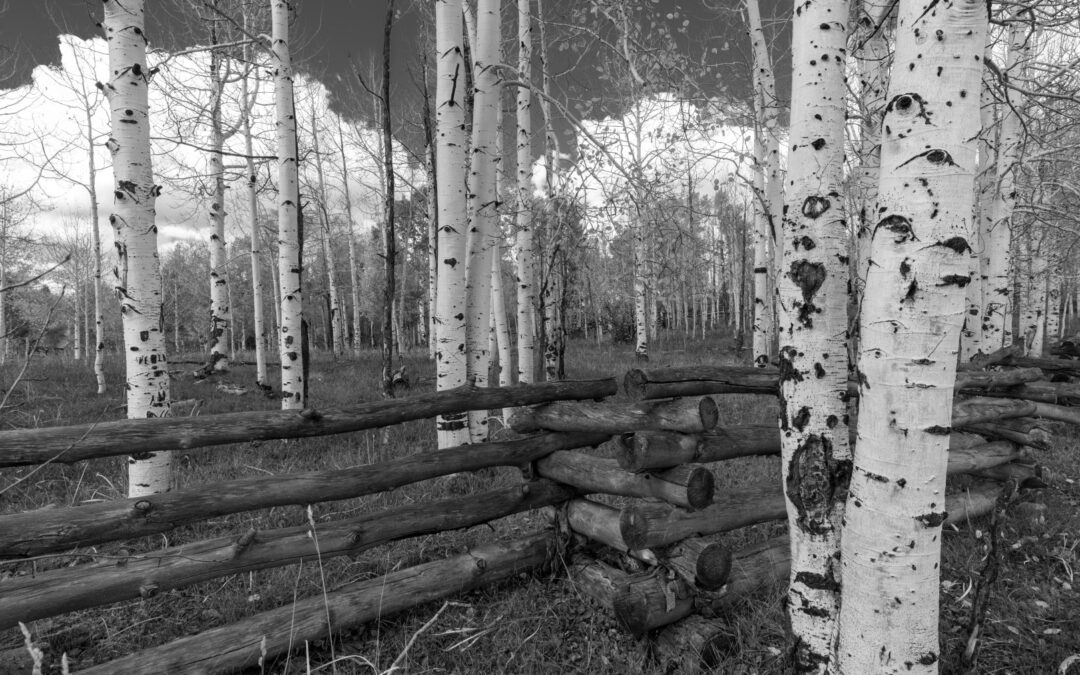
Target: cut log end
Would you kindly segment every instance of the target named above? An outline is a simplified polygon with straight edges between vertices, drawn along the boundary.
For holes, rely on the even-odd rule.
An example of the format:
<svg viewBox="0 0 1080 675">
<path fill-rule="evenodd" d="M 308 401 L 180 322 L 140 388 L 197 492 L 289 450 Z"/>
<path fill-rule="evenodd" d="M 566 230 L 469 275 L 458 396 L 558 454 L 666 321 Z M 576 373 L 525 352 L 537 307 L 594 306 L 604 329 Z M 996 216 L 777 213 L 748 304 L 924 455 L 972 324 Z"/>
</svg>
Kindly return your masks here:
<svg viewBox="0 0 1080 675">
<path fill-rule="evenodd" d="M 719 421 L 719 410 L 715 401 L 712 397 L 706 396 L 700 399 L 699 404 L 699 409 L 703 430 L 708 431 L 714 429 L 717 425 Z"/>
<path fill-rule="evenodd" d="M 646 391 L 646 386 L 648 379 L 645 373 L 642 369 L 631 369 L 625 374 L 623 385 L 626 393 L 630 399 L 636 401 L 644 398 Z"/>
<path fill-rule="evenodd" d="M 685 486 L 685 495 L 688 506 L 693 509 L 702 509 L 713 503 L 715 492 L 715 477 L 711 470 L 698 466 L 694 467 L 677 467 L 658 475 L 661 480 Z"/>
</svg>

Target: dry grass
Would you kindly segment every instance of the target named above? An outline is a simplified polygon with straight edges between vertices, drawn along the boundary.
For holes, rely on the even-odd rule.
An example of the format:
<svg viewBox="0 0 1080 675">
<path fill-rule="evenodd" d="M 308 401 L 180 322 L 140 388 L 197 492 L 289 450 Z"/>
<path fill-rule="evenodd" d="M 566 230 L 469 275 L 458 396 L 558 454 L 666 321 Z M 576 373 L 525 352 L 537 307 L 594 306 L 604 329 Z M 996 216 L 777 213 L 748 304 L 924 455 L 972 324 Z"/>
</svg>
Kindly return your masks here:
<svg viewBox="0 0 1080 675">
<path fill-rule="evenodd" d="M 544 579 L 522 574 L 516 580 L 358 628 L 335 630 L 333 640 L 307 646 L 267 663 L 266 673 L 382 673 L 395 666 L 402 673 L 653 673 L 647 643 L 622 634 L 606 611 L 592 604 L 558 571 Z M 326 559 L 321 568 L 307 564 L 210 581 L 150 598 L 34 622 L 29 627 L 46 660 L 46 672 L 60 672 L 60 654 L 67 653 L 75 670 L 322 592 L 352 581 L 379 576 L 390 570 L 458 553 L 475 544 L 541 527 L 537 514 L 521 514 L 486 526 L 403 541 L 354 556 Z M 1003 526 L 1003 568 L 991 604 L 977 673 L 1052 674 L 1069 655 L 1080 651 L 1080 604 L 1074 574 L 1080 562 L 1080 487 L 1076 432 L 1063 429 L 1056 446 L 1040 459 L 1051 471 L 1051 489 L 1023 497 L 1046 506 L 1034 520 L 1028 507 L 1013 509 Z M 180 485 L 195 485 L 241 477 L 350 466 L 428 450 L 435 446 L 431 422 L 414 422 L 389 429 L 322 438 L 237 445 L 182 454 L 177 461 Z M 109 363 L 113 392 L 96 398 L 92 372 L 52 358 L 36 359 L 0 414 L 4 428 L 45 426 L 122 418 L 118 363 Z M 0 510 L 7 513 L 56 504 L 76 504 L 123 495 L 122 457 L 66 467 L 0 469 Z M 720 621 L 732 637 L 730 655 L 717 673 L 780 673 L 786 671 L 784 621 L 778 588 L 735 605 Z M 942 602 L 943 672 L 958 672 L 958 656 L 964 647 L 973 570 L 980 570 L 983 547 L 978 525 L 946 535 Z M 315 523 L 517 482 L 518 471 L 507 469 L 446 481 L 428 481 L 380 495 L 314 506 Z M 313 366 L 312 403 L 321 408 L 378 398 L 376 354 L 358 360 L 332 361 L 320 356 Z M 303 506 L 231 515 L 122 545 L 133 553 L 253 528 L 263 529 L 303 524 L 309 517 Z M 569 354 L 568 372 L 578 378 L 618 376 L 635 365 L 630 347 L 574 343 Z M 255 395 L 229 396 L 182 373 L 173 382 L 174 399 L 203 398 L 202 413 L 277 408 L 278 403 Z M 656 347 L 651 367 L 732 361 L 724 340 L 690 341 L 676 335 Z M 775 419 L 775 403 L 762 397 L 730 396 L 722 403 L 722 422 L 767 423 Z M 727 463 L 719 489 L 765 480 L 779 472 L 777 458 L 753 458 Z M 30 661 L 20 631 L 0 633 L 0 673 L 29 672 Z M 58 556 L 33 562 L 0 563 L 0 596 L 4 578 L 86 559 Z M 409 358 L 410 372 L 421 377 L 420 390 L 433 389 L 432 367 L 419 351 Z M 727 538 L 736 546 L 779 532 L 776 524 L 733 533 Z M 227 379 L 251 385 L 253 368 L 237 366 Z M 120 543 L 95 548 L 98 555 L 119 552 Z M 14 365 L 0 372 L 12 378 Z"/>
</svg>

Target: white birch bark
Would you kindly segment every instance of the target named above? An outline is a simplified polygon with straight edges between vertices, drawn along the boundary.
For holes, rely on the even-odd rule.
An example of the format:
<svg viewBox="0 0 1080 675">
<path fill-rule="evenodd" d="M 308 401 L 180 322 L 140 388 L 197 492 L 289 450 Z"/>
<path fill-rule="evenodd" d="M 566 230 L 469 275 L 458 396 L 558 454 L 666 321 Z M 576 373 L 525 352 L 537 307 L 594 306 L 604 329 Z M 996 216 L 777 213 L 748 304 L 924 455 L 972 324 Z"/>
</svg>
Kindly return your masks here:
<svg viewBox="0 0 1080 675">
<path fill-rule="evenodd" d="M 775 228 L 779 225 L 782 196 L 779 177 L 778 108 L 772 64 L 762 26 L 758 0 L 745 0 L 752 51 L 755 116 L 755 159 L 753 189 L 756 197 L 754 207 L 754 262 L 753 273 L 754 285 L 753 358 L 758 368 L 767 366 L 772 352 L 776 330 L 772 276 L 774 265 L 771 255 Z"/>
<path fill-rule="evenodd" d="M 214 372 L 227 372 L 229 364 L 228 332 L 230 328 L 230 305 L 228 297 L 228 276 L 226 271 L 225 210 L 225 187 L 223 154 L 225 139 L 221 104 L 225 83 L 221 73 L 223 55 L 213 48 L 210 53 L 210 81 L 211 85 L 210 118 L 210 149 L 208 161 L 208 179 L 212 186 L 211 200 L 208 211 L 211 228 L 209 246 L 210 303 L 209 348 L 209 365 Z M 211 44 L 217 44 L 216 30 L 211 29 Z"/>
<path fill-rule="evenodd" d="M 346 323 L 347 318 L 342 306 L 340 290 L 331 242 L 331 223 L 328 204 L 329 195 L 326 189 L 318 127 L 319 122 L 314 97 L 312 103 L 312 131 L 313 151 L 316 169 L 317 187 L 319 192 L 322 226 L 320 230 L 320 238 L 327 264 L 326 268 L 328 289 L 330 298 L 331 330 L 334 356 L 344 356 L 347 331 Z"/>
<path fill-rule="evenodd" d="M 992 220 L 986 244 L 986 289 L 984 297 L 983 338 L 984 350 L 990 351 L 1012 343 L 1011 326 L 1011 290 L 1012 264 L 1011 257 L 1012 217 L 1016 200 L 1015 171 L 1019 161 L 1023 140 L 1022 129 L 1017 111 L 1022 105 L 1022 95 L 1005 87 L 1007 101 L 1002 105 L 997 148 L 997 181 Z M 1006 67 L 1002 75 L 1007 80 L 1021 77 L 1030 56 L 1028 49 L 1028 31 L 1021 21 L 1010 24 Z"/>
<path fill-rule="evenodd" d="M 146 45 L 143 0 L 105 0 L 103 25 L 109 52 L 109 80 L 105 87 L 111 115 L 111 136 L 107 144 L 113 156 L 114 202 L 110 222 L 113 226 L 118 258 L 115 291 L 120 302 L 123 325 L 128 419 L 142 419 L 169 416 L 170 392 L 164 335 L 161 330 L 161 279 L 155 220 L 155 202 L 161 188 L 153 183 L 148 106 L 149 69 L 146 64 Z M 171 488 L 171 452 L 156 452 L 128 458 L 128 496 L 135 497 L 167 491 Z"/>
<path fill-rule="evenodd" d="M 466 268 L 468 303 L 466 320 L 467 376 L 476 387 L 487 387 L 490 362 L 488 347 L 488 330 L 490 318 L 492 255 L 497 243 L 498 195 L 496 189 L 496 175 L 501 159 L 497 146 L 497 108 L 501 103 L 501 75 L 494 65 L 499 63 L 500 21 L 500 0 L 479 0 L 476 20 L 477 42 L 473 43 L 474 113 L 472 131 L 469 193 L 471 221 L 468 228 Z M 472 442 L 481 442 L 487 440 L 487 414 L 483 411 L 474 411 L 468 415 Z"/>
<path fill-rule="evenodd" d="M 782 259 L 778 288 L 782 471 L 785 487 L 792 559 L 787 605 L 795 641 L 796 671 L 810 673 L 829 672 L 840 600 L 839 537 L 851 464 L 847 419 L 847 335 L 848 237 L 843 201 L 847 32 L 848 0 L 796 0 L 792 42 L 793 80 Z"/>
<path fill-rule="evenodd" d="M 536 292 L 535 253 L 532 226 L 532 143 L 531 90 L 527 87 L 518 87 L 516 102 L 517 140 L 516 152 L 517 166 L 517 198 L 515 247 L 517 350 L 517 377 L 519 383 L 531 383 L 535 380 L 536 357 L 536 331 L 533 308 L 536 304 Z M 530 83 L 532 75 L 532 29 L 530 0 L 518 0 L 518 80 Z"/>
<path fill-rule="evenodd" d="M 254 159 L 253 138 L 251 126 L 251 112 L 252 97 L 249 85 L 249 78 L 252 71 L 247 70 L 241 80 L 242 131 L 244 140 L 246 172 L 245 189 L 248 212 L 248 224 L 250 235 L 250 256 L 255 347 L 256 381 L 261 386 L 267 386 L 268 375 L 266 354 L 268 343 L 268 335 L 264 310 L 264 286 L 261 259 L 262 238 L 258 222 L 258 202 L 257 187 L 258 179 Z"/>
<path fill-rule="evenodd" d="M 467 216 L 465 171 L 466 163 L 465 111 L 464 106 L 466 76 L 463 50 L 462 13 L 462 0 L 436 0 L 436 52 L 437 64 L 436 109 L 437 135 L 436 168 L 439 233 L 437 246 L 439 251 L 436 304 L 436 321 L 438 348 L 436 361 L 438 390 L 442 391 L 464 385 L 466 381 L 465 322 L 467 314 L 465 284 L 465 269 Z M 443 448 L 469 443 L 467 415 L 459 413 L 439 417 L 437 421 L 438 445 Z"/>
<path fill-rule="evenodd" d="M 878 214 L 860 324 L 861 342 L 859 356 L 860 405 L 857 440 L 841 545 L 843 600 L 840 613 L 837 672 L 848 674 L 937 673 L 940 657 L 938 641 L 939 570 L 948 442 L 959 335 L 964 312 L 964 288 L 969 280 L 969 241 L 974 235 L 972 220 L 979 90 L 988 17 L 984 0 L 960 0 L 940 5 L 934 0 L 900 0 L 895 55 L 882 138 Z"/>
<path fill-rule="evenodd" d="M 335 116 L 338 134 L 338 147 L 340 155 L 345 216 L 347 221 L 350 299 L 352 308 L 352 321 L 353 331 L 351 345 L 354 354 L 359 354 L 361 341 L 361 325 L 362 313 L 360 303 L 360 274 L 352 209 L 351 193 L 349 185 L 350 174 L 345 149 L 345 144 L 340 116 Z M 433 182 L 430 178 L 429 191 L 434 189 Z"/>
<path fill-rule="evenodd" d="M 866 270 L 869 264 L 869 253 L 880 167 L 880 135 L 890 61 L 890 52 L 885 23 L 893 4 L 890 0 L 860 0 L 858 20 L 854 36 L 856 63 L 859 80 L 859 164 L 856 176 L 858 184 L 855 245 L 853 253 L 853 269 L 852 288 L 858 303 L 865 283 Z"/>
<path fill-rule="evenodd" d="M 429 358 L 435 361 L 438 349 L 436 316 L 438 265 L 438 206 L 436 190 L 436 174 L 435 138 L 430 100 L 430 93 L 428 85 L 428 66 L 425 58 L 423 72 L 423 125 L 425 140 L 425 163 L 427 186 L 426 204 L 427 210 L 427 232 L 428 242 L 427 251 L 428 271 L 427 280 L 428 284 L 427 301 L 427 331 Z"/>
<path fill-rule="evenodd" d="M 89 178 L 87 186 L 89 192 L 91 225 L 93 269 L 93 297 L 94 349 L 93 368 L 97 385 L 97 395 L 103 395 L 108 391 L 104 368 L 104 319 L 101 302 L 102 272 L 102 258 L 100 234 L 98 197 L 96 187 L 96 176 L 97 172 L 94 145 L 95 136 L 92 111 L 88 105 L 85 109 L 87 136 Z M 5 332 L 0 329 L 0 336 Z"/>
<path fill-rule="evenodd" d="M 1048 234 L 1044 231 L 1031 251 L 1031 260 L 1028 304 L 1031 317 L 1031 335 L 1027 345 L 1027 355 L 1039 357 L 1043 355 L 1046 339 L 1046 318 L 1048 279 L 1048 269 L 1046 251 L 1048 244 Z M 1035 234 L 1031 233 L 1028 238 L 1034 240 Z"/>
<path fill-rule="evenodd" d="M 634 302 L 635 336 L 635 358 L 642 361 L 648 361 L 648 297 L 646 279 L 646 252 L 644 224 L 640 222 L 640 210 L 635 209 L 639 217 L 635 217 L 632 223 L 627 223 L 632 230 L 633 244 L 633 280 Z M 624 219 L 629 220 L 624 214 Z"/>
<path fill-rule="evenodd" d="M 271 9 L 276 121 L 275 123 L 278 165 L 278 282 L 280 297 L 280 348 L 282 403 L 282 409 L 299 409 L 305 407 L 305 400 L 302 292 L 302 262 L 300 255 L 298 161 L 295 110 L 288 27 L 290 7 L 286 0 L 273 0 Z"/>
</svg>

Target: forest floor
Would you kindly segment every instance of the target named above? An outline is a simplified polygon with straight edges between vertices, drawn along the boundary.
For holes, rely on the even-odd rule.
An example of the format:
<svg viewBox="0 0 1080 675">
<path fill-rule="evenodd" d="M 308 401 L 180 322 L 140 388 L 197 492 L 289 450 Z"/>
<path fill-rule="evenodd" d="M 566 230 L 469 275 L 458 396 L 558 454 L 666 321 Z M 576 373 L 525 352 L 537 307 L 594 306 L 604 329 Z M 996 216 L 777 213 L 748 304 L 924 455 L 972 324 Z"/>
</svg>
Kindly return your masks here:
<svg viewBox="0 0 1080 675">
<path fill-rule="evenodd" d="M 394 662 L 410 673 L 580 673 L 621 675 L 658 673 L 645 644 L 619 630 L 609 613 L 584 596 L 564 575 L 522 576 L 508 582 L 360 627 L 335 631 L 334 636 L 267 663 L 264 673 L 384 673 Z M 1000 568 L 980 638 L 978 664 L 965 671 L 959 661 L 968 638 L 972 599 L 985 563 L 988 540 L 985 520 L 945 532 L 942 574 L 942 673 L 1080 674 L 1080 665 L 1062 667 L 1080 648 L 1080 433 L 1062 426 L 1051 449 L 1039 453 L 1050 487 L 1023 494 L 1001 523 L 998 550 Z M 351 556 L 214 580 L 140 600 L 33 622 L 27 627 L 46 657 L 45 673 L 60 672 L 60 654 L 67 653 L 73 671 L 311 596 L 344 584 L 457 553 L 495 538 L 509 538 L 543 527 L 543 518 L 532 512 L 461 531 L 406 540 Z M 434 424 L 424 420 L 390 428 L 322 438 L 244 444 L 184 453 L 175 462 L 180 487 L 244 477 L 346 467 L 434 449 Z M 123 418 L 121 365 L 114 354 L 109 360 L 110 394 L 97 398 L 92 372 L 56 357 L 36 357 L 0 412 L 3 428 L 50 426 Z M 123 497 L 123 457 L 72 465 L 0 469 L 0 513 Z M 782 589 L 777 585 L 735 604 L 719 621 L 731 635 L 730 651 L 716 673 L 787 673 Z M 419 483 L 376 496 L 313 506 L 315 523 L 519 482 L 520 471 L 508 468 Z M 376 351 L 353 360 L 316 356 L 311 377 L 311 405 L 323 408 L 378 399 Z M 136 542 L 98 546 L 97 553 L 149 550 L 247 530 L 302 525 L 310 518 L 304 507 L 285 507 L 218 518 Z M 619 377 L 635 365 L 631 346 L 572 342 L 567 351 L 570 378 Z M 239 396 L 219 392 L 212 383 L 196 383 L 189 373 L 196 367 L 184 366 L 171 383 L 173 400 L 201 398 L 201 414 L 275 408 L 280 405 L 255 393 Z M 655 345 L 650 367 L 736 362 L 727 339 L 690 340 L 669 336 Z M 721 402 L 721 423 L 773 423 L 777 403 L 759 396 L 726 396 Z M 755 483 L 780 474 L 778 458 L 747 458 L 724 463 L 717 490 Z M 30 661 L 19 630 L 0 632 L 0 674 L 30 672 Z M 0 562 L 0 603 L 4 578 L 71 563 L 72 556 L 54 556 L 34 561 Z M 418 391 L 434 389 L 433 367 L 421 349 L 406 357 Z M 775 522 L 730 533 L 724 540 L 736 548 L 783 532 Z M 237 366 L 223 380 L 255 389 L 253 367 Z M 0 370 L 0 384 L 8 390 L 21 364 L 11 363 Z"/>
</svg>

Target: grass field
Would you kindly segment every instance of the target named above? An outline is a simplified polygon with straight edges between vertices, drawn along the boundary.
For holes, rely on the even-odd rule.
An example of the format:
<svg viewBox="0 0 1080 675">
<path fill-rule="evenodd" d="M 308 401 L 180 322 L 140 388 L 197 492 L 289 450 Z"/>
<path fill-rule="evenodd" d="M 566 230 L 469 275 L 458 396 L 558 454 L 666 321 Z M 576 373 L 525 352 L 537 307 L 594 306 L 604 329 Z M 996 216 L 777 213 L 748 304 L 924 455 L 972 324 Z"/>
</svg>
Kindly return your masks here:
<svg viewBox="0 0 1080 675">
<path fill-rule="evenodd" d="M 606 611 L 596 606 L 559 573 L 541 578 L 522 574 L 516 580 L 358 628 L 336 630 L 333 637 L 266 665 L 266 673 L 382 673 L 394 663 L 410 673 L 654 673 L 646 643 L 623 634 Z M 37 646 L 45 652 L 45 672 L 60 672 L 59 656 L 66 652 L 74 670 L 216 626 L 348 583 L 461 552 L 478 543 L 519 535 L 543 525 L 538 514 L 523 514 L 467 530 L 415 538 L 349 557 L 225 578 L 159 594 L 150 598 L 38 621 L 29 626 Z M 1002 522 L 999 549 L 1001 568 L 991 596 L 976 673 L 1054 674 L 1069 657 L 1080 652 L 1080 578 L 1074 576 L 1080 561 L 1080 467 L 1077 431 L 1062 427 L 1053 448 L 1038 457 L 1048 471 L 1050 488 L 1021 496 Z M 175 461 L 179 486 L 192 486 L 234 478 L 351 466 L 434 449 L 434 422 L 423 421 L 372 431 L 323 438 L 243 444 L 184 453 Z M 123 418 L 121 365 L 114 356 L 108 362 L 110 394 L 98 398 L 90 369 L 56 357 L 37 357 L 12 389 L 19 364 L 11 362 L 1 370 L 3 390 L 11 390 L 0 417 L 4 429 L 49 426 Z M 125 493 L 122 457 L 73 465 L 0 469 L 0 509 L 4 513 L 117 498 Z M 959 657 L 967 640 L 972 598 L 986 557 L 986 522 L 976 522 L 945 534 L 942 602 L 942 673 L 961 672 Z M 786 673 L 784 620 L 779 587 L 739 602 L 718 620 L 731 635 L 731 650 L 719 673 Z M 223 517 L 139 541 L 103 545 L 77 555 L 50 556 L 31 561 L 0 562 L 0 603 L 5 578 L 88 560 L 87 552 L 102 556 L 144 551 L 236 532 L 305 524 L 310 516 L 304 507 L 287 507 Z M 315 523 L 517 482 L 521 473 L 508 468 L 420 483 L 370 497 L 313 506 Z M 325 408 L 379 398 L 376 351 L 353 361 L 317 356 L 312 368 L 311 405 Z M 631 347 L 572 343 L 568 351 L 568 374 L 573 378 L 619 376 L 634 365 Z M 188 367 L 173 379 L 173 399 L 202 398 L 201 414 L 280 407 L 255 393 L 238 396 L 218 392 L 212 383 L 195 383 Z M 653 366 L 732 362 L 728 340 L 688 341 L 680 337 L 654 346 Z M 727 463 L 718 476 L 719 490 L 779 476 L 778 458 L 750 458 Z M 721 422 L 772 423 L 777 403 L 760 397 L 721 397 Z M 31 663 L 19 630 L 0 633 L 0 674 L 30 672 Z M 407 358 L 418 392 L 434 389 L 433 366 L 419 350 Z M 771 524 L 726 535 L 734 547 L 780 533 L 781 525 Z M 239 366 L 223 380 L 252 386 L 254 368 Z M 417 637 L 416 632 L 438 613 L 436 620 Z M 1080 675 L 1080 662 L 1068 672 Z"/>
</svg>

